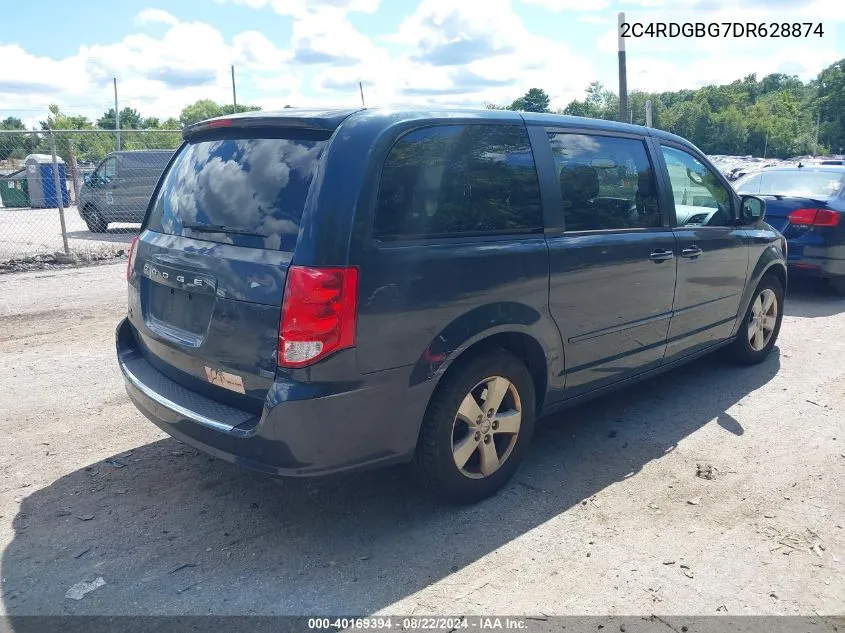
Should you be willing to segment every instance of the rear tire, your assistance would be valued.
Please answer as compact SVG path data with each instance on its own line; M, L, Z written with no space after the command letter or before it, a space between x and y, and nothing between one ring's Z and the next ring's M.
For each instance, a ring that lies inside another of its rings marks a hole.
M763 278L755 291L735 339L727 349L729 359L739 364L752 365L762 362L769 356L777 340L783 317L783 288L776 276L768 275Z
M83 218L90 232L95 233L102 233L107 232L108 224L102 217L99 211L95 208L89 207L83 216Z
M457 503L473 503L492 495L504 486L517 470L533 434L536 404L534 383L526 366L513 354L503 350L481 355L456 368L438 387L425 414L412 467L414 479L426 492L437 499Z

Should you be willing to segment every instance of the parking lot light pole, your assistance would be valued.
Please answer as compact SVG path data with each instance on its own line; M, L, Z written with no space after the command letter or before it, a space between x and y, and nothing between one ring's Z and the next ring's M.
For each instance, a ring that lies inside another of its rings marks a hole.
M625 12L618 12L618 51L619 85L619 121L626 122L628 118L627 79L625 43L622 34L622 26L625 22Z
M235 72L234 65L231 65L231 81L232 85L233 105L233 113L238 113L237 104L236 89Z
M118 99L117 82L116 77L113 78L114 88L115 127L116 135L116 150L120 151L121 149L120 126L118 104Z

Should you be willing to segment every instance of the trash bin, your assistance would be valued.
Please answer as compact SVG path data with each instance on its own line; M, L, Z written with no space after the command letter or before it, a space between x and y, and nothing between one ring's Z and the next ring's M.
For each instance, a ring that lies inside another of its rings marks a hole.
M6 176L0 177L0 206L7 208L11 208L30 207L30 202L28 192L28 186L26 170L23 169Z
M30 202L33 208L53 208L58 207L59 195L55 188L54 168L51 154L32 154L27 156L25 161ZM57 159L61 192L61 198L64 206L68 206L69 200L64 161L59 158Z

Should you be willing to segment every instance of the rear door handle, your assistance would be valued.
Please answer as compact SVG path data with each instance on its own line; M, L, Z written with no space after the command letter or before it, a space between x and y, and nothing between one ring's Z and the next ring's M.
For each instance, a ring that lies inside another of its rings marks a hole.
M687 258L694 259L698 257L703 254L703 250L696 246L695 246L681 250L681 256Z
M673 251L669 250L655 250L650 254L649 259L657 263L671 260L675 257Z

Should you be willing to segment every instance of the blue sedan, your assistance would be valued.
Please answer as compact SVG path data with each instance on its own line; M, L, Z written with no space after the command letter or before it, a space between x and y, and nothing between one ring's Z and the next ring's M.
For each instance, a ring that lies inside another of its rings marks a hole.
M788 243L788 265L790 273L799 276L810 276L825 279L839 294L845 294L845 212L845 165L800 165L796 167L774 168L745 176L734 184L738 194L758 195L766 200L766 221L785 236Z

